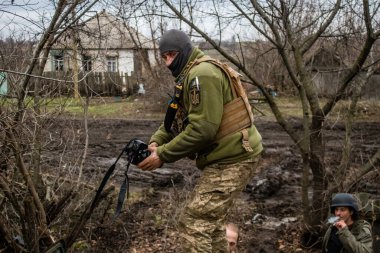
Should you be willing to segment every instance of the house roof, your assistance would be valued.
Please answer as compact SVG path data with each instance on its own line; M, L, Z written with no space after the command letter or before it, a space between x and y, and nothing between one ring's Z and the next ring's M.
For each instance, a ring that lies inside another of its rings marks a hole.
M113 15L109 14L104 10L76 26L77 35L80 46L84 49L133 49L138 48L153 49L153 41L140 34L131 27L130 27L122 20ZM69 46L73 32L68 31L54 48L64 48Z

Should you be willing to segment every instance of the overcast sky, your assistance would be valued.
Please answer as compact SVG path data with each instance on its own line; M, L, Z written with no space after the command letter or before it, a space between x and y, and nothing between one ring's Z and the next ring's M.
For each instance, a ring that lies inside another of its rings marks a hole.
M24 36L28 38L35 36L36 32L41 30L41 28L50 16L53 9L52 5L52 1L26 0L14 0L13 4L8 0L4 1L0 0L0 36L3 38L12 35L16 38L19 38L20 36Z
M4 39L7 37L11 36L17 39L36 39L48 24L54 12L54 0L14 0L13 5L11 0L0 0L0 39ZM212 37L219 40L219 36L215 32L216 30L212 20L208 18L211 15L199 13L198 20L199 20L198 25ZM243 28L242 24L235 24L231 23L223 29L222 40L228 40L235 34L242 36L246 35L246 30L239 30ZM143 27L148 24L145 19L141 19L136 23L131 20L127 23L133 27L137 26L139 31L147 36L150 34L145 34L148 30ZM167 28L181 28L179 19L166 19ZM100 0L100 4L93 9L99 11L103 8L107 8L107 11L117 13L117 9L113 8L109 3L106 7ZM89 11L87 17L92 16L96 13ZM188 28L182 21L182 27L188 30ZM219 9L219 12L223 13L224 9ZM206 17L201 17L202 14ZM114 2L116 6L116 1Z
M9 36L13 36L15 38L19 38L32 39L39 36L44 27L48 25L55 9L53 0L14 0L12 5L12 0L0 0L0 38L4 39ZM94 12L89 12L88 15L94 15Z

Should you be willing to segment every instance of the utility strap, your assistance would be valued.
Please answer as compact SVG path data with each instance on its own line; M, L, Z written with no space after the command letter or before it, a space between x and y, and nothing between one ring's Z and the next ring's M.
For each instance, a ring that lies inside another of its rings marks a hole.
M251 146L250 145L249 140L248 129L244 129L241 131L242 135L242 147L248 152L253 152L253 150Z
M103 190L108 180L112 174L115 168L118 161L124 152L124 148L121 153L119 155L116 160L110 167L103 178L101 183L98 188L95 196L93 200L89 211L92 213L100 198L101 193Z
M130 162L128 162L126 171L125 172L125 177L123 182L120 188L118 199L117 206L114 216L114 220L118 217L121 211L125 197L126 194L127 196L127 200L129 197L129 184L128 171L130 164Z
M115 168L117 163L121 157L125 150L124 148L115 161L110 167L103 178L101 183L98 188L95 196L93 199L89 212L92 213L94 209L98 203L100 199L101 193L103 190L106 184L113 172ZM127 174L131 162L129 161L128 160L127 168L125 172L125 178L120 188L120 189L117 206L114 216L114 220L117 218L120 213L125 197L126 193L128 199L129 195L129 179ZM131 161L133 160L132 158Z
M85 209L80 218L81 222L76 225L74 229L74 230L81 226L82 222L85 218L89 218L89 217L99 202L101 195L102 192L106 184L113 172L115 168L117 163L123 154L126 150L127 146L126 146L119 155L115 161L109 168L106 173L101 182L92 201L90 206ZM65 244L64 244L66 240L70 241L74 240L73 239L71 235L64 240L62 240L63 244L59 244L56 249L55 244L51 249L58 252L58 251L64 253L66 249L65 248ZM126 181L125 185L128 185L128 179L127 177ZM130 162L129 160L128 164L127 169L128 170ZM128 186L124 187L124 188L128 189L129 187ZM52 252L54 251L49 251L50 249L46 252ZM117 217L116 215L114 219ZM127 172L124 173L127 174Z
M172 124L175 118L175 116L179 106L179 102L182 96L183 88L183 86L181 82L178 82L175 86L174 91L174 95L170 98L172 99L168 102L168 106L164 121L164 126L166 131L169 132L171 131Z

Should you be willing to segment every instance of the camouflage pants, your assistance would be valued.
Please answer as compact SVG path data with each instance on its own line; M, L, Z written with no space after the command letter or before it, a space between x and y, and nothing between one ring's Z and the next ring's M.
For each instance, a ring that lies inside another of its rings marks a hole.
M245 187L249 180L253 177L260 159L260 157L256 157L234 164L213 164L208 166L204 169L191 197L186 204L179 221L179 228L182 241L183 252L206 253L218 253L227 252L227 245L225 225L227 216L233 205L235 199Z

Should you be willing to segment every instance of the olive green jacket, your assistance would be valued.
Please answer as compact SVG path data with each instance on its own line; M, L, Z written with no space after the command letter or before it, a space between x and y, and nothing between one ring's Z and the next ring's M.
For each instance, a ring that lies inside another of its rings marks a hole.
M185 111L187 112L188 122L184 130L175 136L171 133L168 133L162 125L150 139L150 143L155 142L159 144L157 151L158 155L163 162L173 162L185 157L197 154L196 161L197 167L202 169L207 165L213 163L235 163L259 155L263 149L261 141L261 136L254 125L249 130L249 143L253 150L252 152L247 152L242 146L242 134L238 132L226 136L216 142L215 137L220 125L223 113L223 105L227 103L233 99L230 85L227 76L220 68L209 62L202 62L191 68L183 80L183 95L181 103ZM197 76L199 83L199 91L200 99L199 104L194 104L191 99L190 86ZM198 58L205 54L196 47L192 53L187 64ZM176 81L184 74L182 72Z
M373 245L372 247L373 242L371 228L371 224L364 220L359 220L355 221L350 231L347 226L343 229L342 229L337 232L339 239L343 245L343 248L340 253L373 253ZM327 231L323 239L322 248L322 252L327 252L326 249L331 232L333 226L330 226Z

